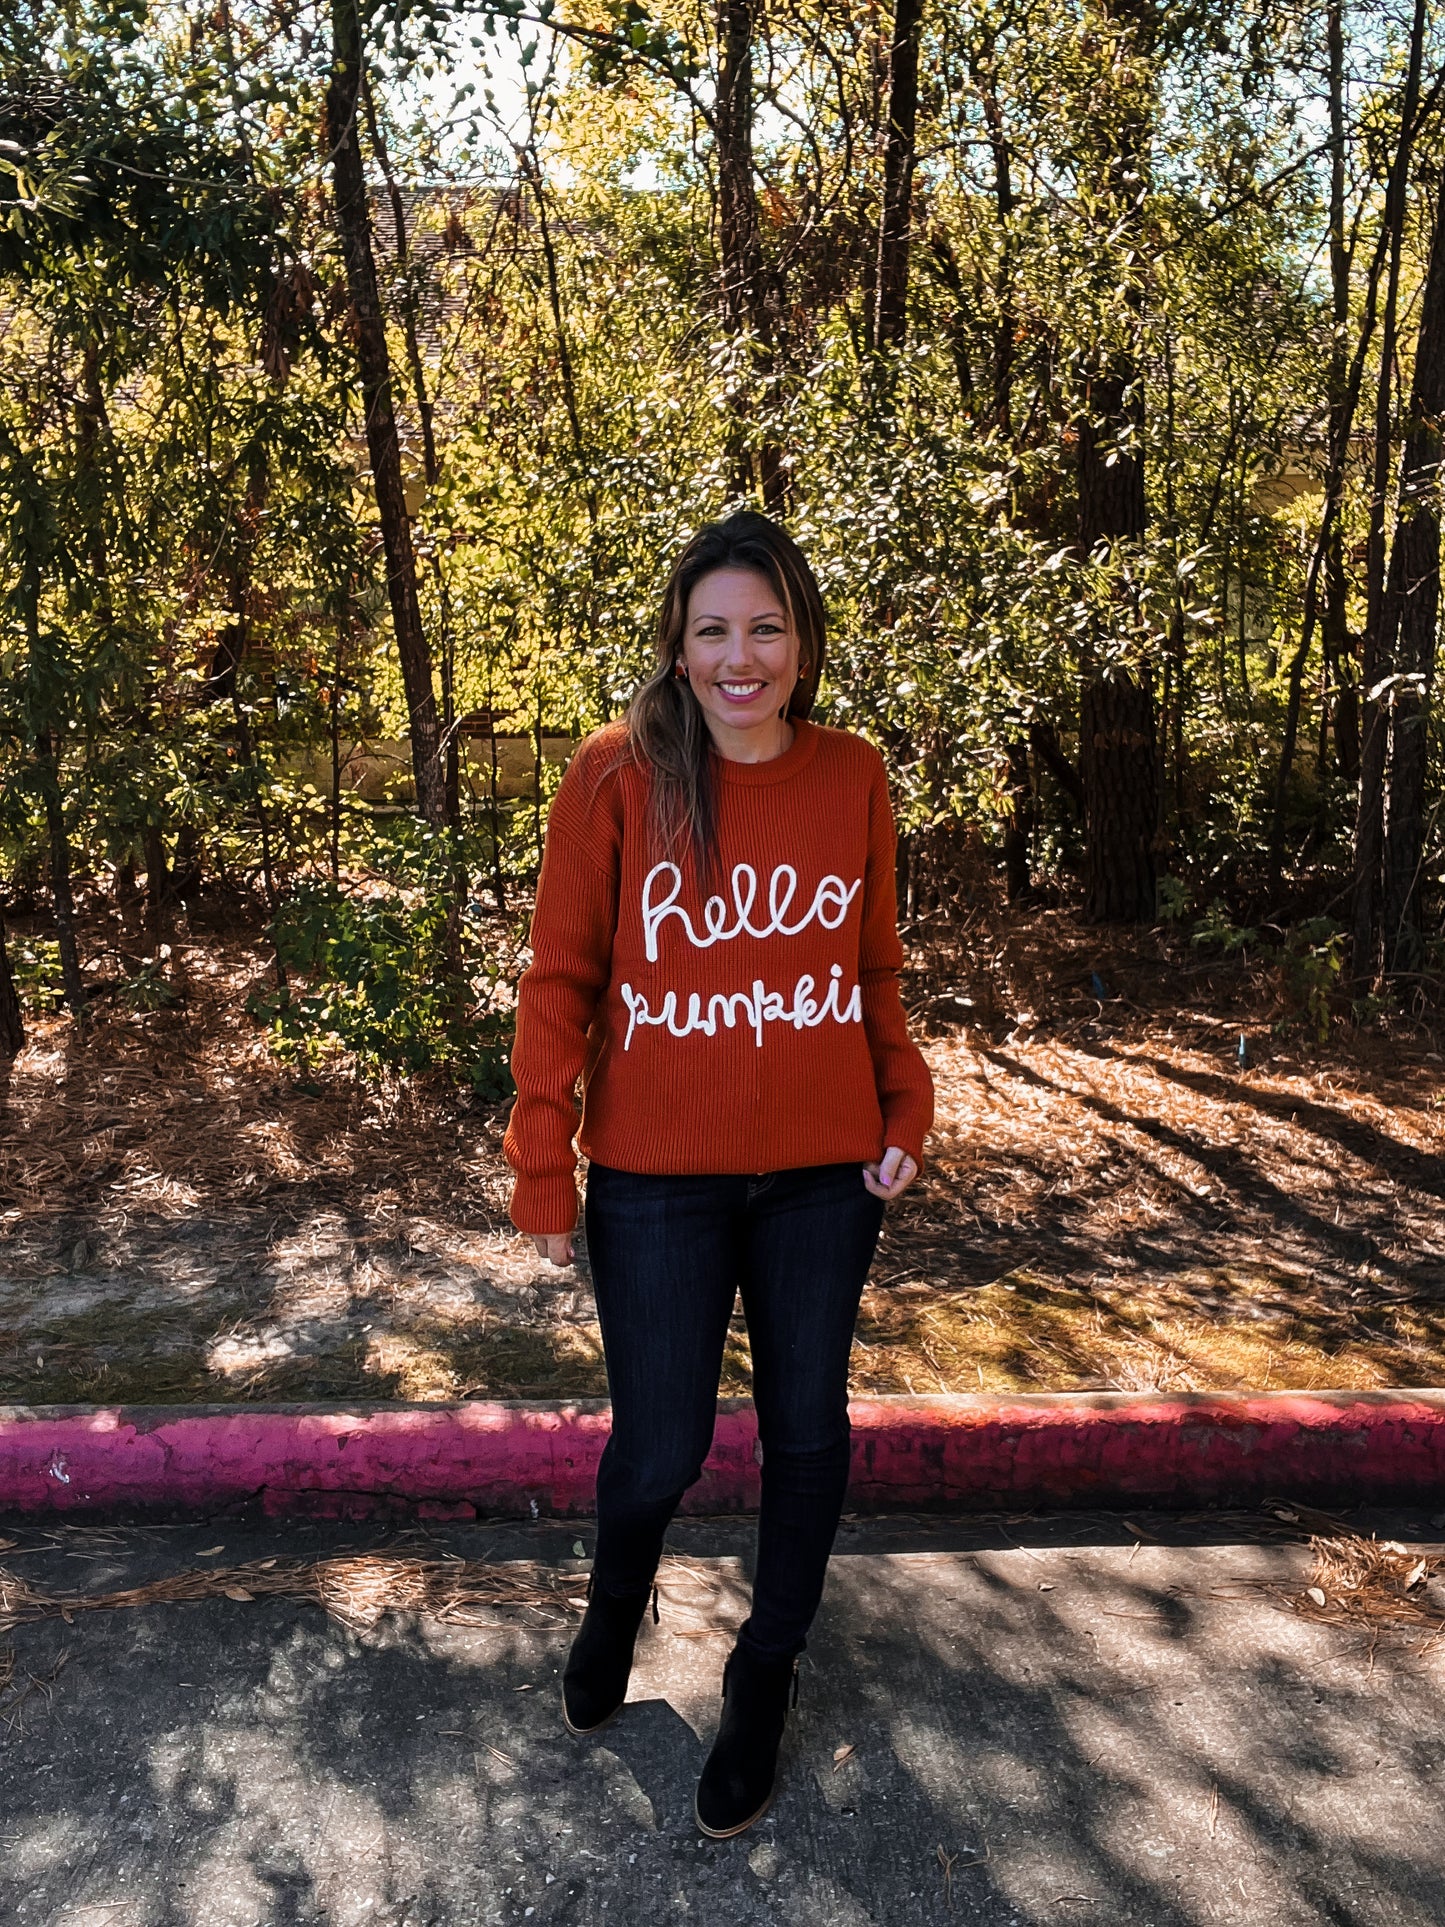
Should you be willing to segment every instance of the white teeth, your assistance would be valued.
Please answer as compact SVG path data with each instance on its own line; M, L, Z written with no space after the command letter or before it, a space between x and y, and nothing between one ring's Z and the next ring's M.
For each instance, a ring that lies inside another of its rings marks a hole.
M760 681L743 683L720 683L719 687L727 693L738 695L753 693L762 689L765 685Z

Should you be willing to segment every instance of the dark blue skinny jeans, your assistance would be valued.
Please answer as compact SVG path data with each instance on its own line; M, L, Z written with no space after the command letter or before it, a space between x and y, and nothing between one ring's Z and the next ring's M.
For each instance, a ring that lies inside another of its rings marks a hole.
M850 1450L846 1373L858 1306L882 1222L883 1204L866 1190L858 1163L804 1168L758 1175L640 1175L592 1164L587 1183L585 1228L613 1407L612 1431L598 1471L595 1583L612 1594L644 1590L654 1577L666 1530L685 1491L698 1479L712 1440L723 1349L736 1294L740 1291L749 1334L762 1458L760 1521L751 1613L738 1638L759 1658L788 1658L801 1650L819 1601L848 1481Z

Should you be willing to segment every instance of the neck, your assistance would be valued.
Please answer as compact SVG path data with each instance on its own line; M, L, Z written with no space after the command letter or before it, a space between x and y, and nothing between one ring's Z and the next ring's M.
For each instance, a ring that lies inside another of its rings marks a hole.
M724 760L740 763L763 763L780 757L791 747L795 734L792 723L781 717L771 717L766 724L746 730L733 730L715 723L709 716L707 725L714 749Z

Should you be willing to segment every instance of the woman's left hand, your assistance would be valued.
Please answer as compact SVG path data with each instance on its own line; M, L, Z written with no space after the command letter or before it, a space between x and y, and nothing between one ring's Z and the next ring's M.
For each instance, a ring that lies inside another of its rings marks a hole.
M918 1164L896 1145L886 1149L881 1161L863 1166L863 1177L866 1189L873 1195L887 1201L895 1200L910 1186L918 1174Z

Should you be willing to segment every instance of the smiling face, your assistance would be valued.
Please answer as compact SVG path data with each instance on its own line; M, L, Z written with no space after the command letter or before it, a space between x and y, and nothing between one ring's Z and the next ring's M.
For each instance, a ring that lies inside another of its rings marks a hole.
M688 600L681 661L717 748L726 757L742 761L764 761L783 752L791 740L791 728L782 716L799 676L799 641L785 605L765 576L750 569L726 567L699 578Z

